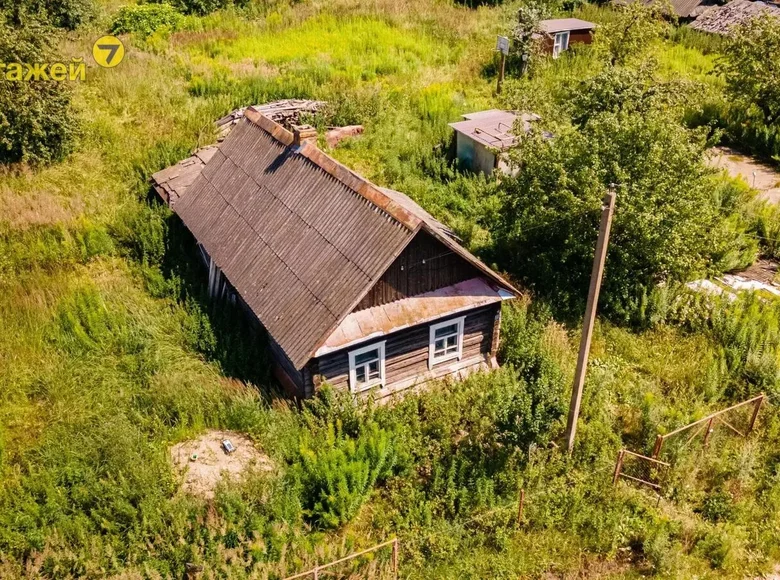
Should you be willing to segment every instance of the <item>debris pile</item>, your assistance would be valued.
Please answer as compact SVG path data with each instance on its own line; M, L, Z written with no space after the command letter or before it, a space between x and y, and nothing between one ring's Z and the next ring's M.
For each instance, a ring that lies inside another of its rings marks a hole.
M772 16L780 18L780 8L760 1L746 0L734 0L724 5L713 6L707 9L690 24L691 28L704 32L722 35L727 35L732 27L746 22L756 17L764 18Z
M326 101L302 100L291 99L276 101L252 107L267 117L289 130L295 125L300 124L302 114L308 114L312 115L322 110L326 105ZM231 112L215 122L220 134L220 141L224 139L236 123L243 117L247 107L242 107Z

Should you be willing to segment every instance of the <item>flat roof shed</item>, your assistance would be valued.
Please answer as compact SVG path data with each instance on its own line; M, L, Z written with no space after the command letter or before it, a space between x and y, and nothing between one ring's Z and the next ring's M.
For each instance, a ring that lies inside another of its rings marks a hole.
M495 109L462 115L465 120L448 125L455 131L464 135L485 146L503 150L509 148L515 143L517 138L514 132L514 124L519 118L525 132L530 131L532 122L540 120L540 116L530 113L518 114L514 112Z

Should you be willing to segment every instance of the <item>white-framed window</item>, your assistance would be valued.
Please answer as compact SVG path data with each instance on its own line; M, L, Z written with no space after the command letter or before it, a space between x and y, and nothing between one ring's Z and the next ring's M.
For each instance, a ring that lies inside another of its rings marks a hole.
M430 325L429 343L429 369L439 363L450 360L456 359L460 360L462 355L464 324L465 317L461 317L444 322Z
M568 49L569 43L569 31L563 31L555 34L554 40L553 53L553 57L556 58L558 57L560 53Z
M349 375L350 391L353 393L358 393L377 386L383 386L385 379L385 341L381 341L349 352Z

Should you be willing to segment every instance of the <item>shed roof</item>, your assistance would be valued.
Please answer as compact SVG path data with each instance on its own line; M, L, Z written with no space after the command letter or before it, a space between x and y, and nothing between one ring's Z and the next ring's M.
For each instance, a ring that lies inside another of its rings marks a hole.
M596 28L596 24L594 23L575 18L567 18L563 19L549 19L539 21L539 27L541 31L550 34L567 31L592 30Z
M510 147L516 142L517 137L514 132L514 124L519 118L525 132L530 131L532 122L540 120L540 116L530 113L519 114L515 112L495 109L462 115L466 120L449 124L453 129L488 147L503 149Z
M312 142L294 146L292 133L250 107L173 208L296 367L301 369L330 334L354 308L418 232L424 230L472 264L497 285L513 291L512 287L448 236L444 227L403 194L378 188L319 150Z
M705 10L690 24L691 28L704 32L723 35L727 35L732 27L747 22L753 18L773 16L780 19L780 8L760 1L742 0L734 0L722 6L713 6Z

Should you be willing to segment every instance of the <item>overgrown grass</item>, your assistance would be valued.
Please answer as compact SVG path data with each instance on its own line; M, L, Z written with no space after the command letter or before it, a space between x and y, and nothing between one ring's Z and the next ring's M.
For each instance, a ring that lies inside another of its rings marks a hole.
M186 17L179 32L144 40L129 35L127 59L115 70L89 69L87 82L77 87L76 98L84 129L77 153L55 167L0 175L0 196L5 208L0 236L0 499L0 577L182 576L186 562L202 563L214 576L279 578L398 534L403 577L436 578L518 577L585 570L590 576L673 575L735 575L765 570L777 555L780 493L775 474L780 430L772 403L764 410L758 434L747 443L737 439L677 467L674 493L660 503L642 491L610 484L615 454L622 445L645 451L654 434L770 386L778 346L776 315L753 302L721 313L712 326L696 323L653 296L646 332L639 334L605 324L597 329L576 454L571 459L549 445L560 438L578 335L554 322L542 306L523 303L505 312L502 371L442 385L393 405L366 409L328 393L302 411L275 399L259 337L234 313L205 301L191 241L167 211L147 201L147 177L215 137L211 121L234 107L281 97L326 98L332 105L325 122L365 124L364 136L341 144L332 154L379 183L405 191L454 227L474 250L491 244L484 217L496 211L490 182L458 171L447 161L448 123L468 111L500 106L489 74L494 34L505 30L513 6L469 8L435 0L412 3L386 1L275 6L253 21L232 8L203 18ZM209 428L235 429L247 433L280 468L272 474L250 473L238 483L222 485L212 503L181 495L166 456L169 445ZM592 62L586 50L555 61L530 83L540 94L588 75ZM668 73L697 78L707 74L712 58L667 43L660 57ZM65 51L88 58L94 34L87 30L68 39ZM517 526L517 494L521 487L528 493L525 520ZM609 12L588 7L579 16L600 22Z

